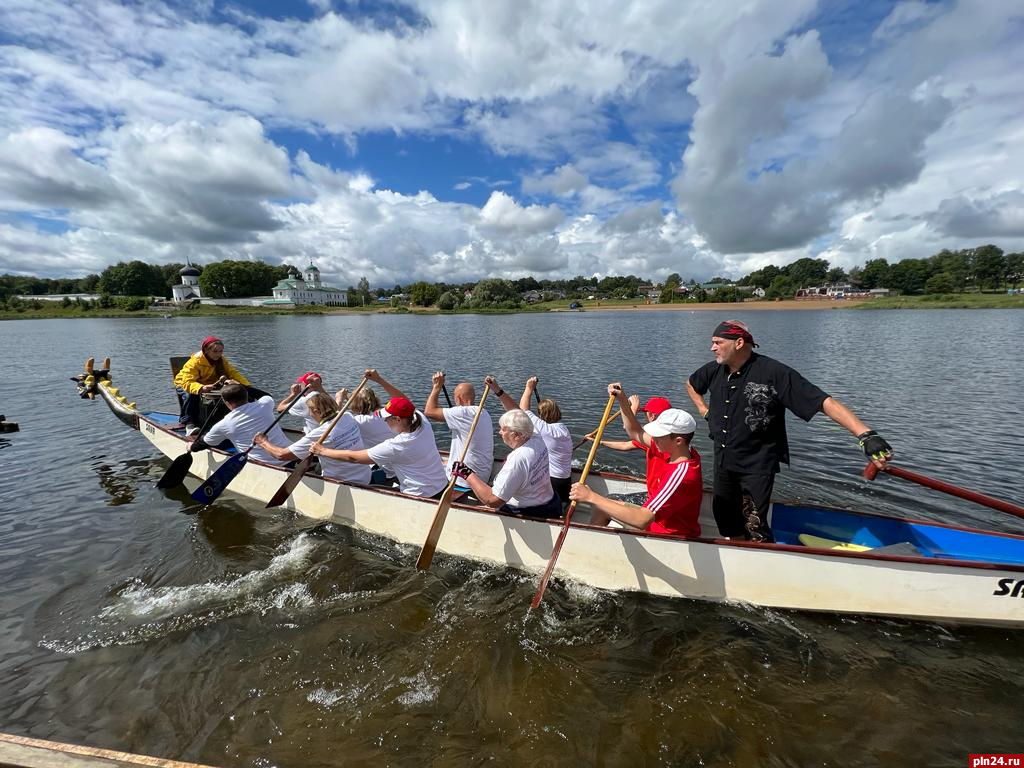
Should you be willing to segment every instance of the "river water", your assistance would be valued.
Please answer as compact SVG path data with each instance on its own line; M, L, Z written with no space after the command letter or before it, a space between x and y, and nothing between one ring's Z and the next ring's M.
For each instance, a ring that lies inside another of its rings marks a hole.
M527 375L538 374L542 394L557 399L575 436L597 426L609 381L686 406L685 377L709 358L709 332L721 318L706 312L585 313L534 315L421 317L377 316L24 321L0 323L9 368L0 379L0 410L22 430L0 440L0 731L226 766L433 765L966 765L969 752L1021 752L1024 711L1024 635L1016 631L801 613L602 592L554 579L541 610L526 615L536 576L440 555L428 575L414 570L416 551L339 525L315 525L230 495L199 512L185 494L154 489L168 462L98 403L79 400L69 379L87 357L112 357L113 382L144 409L173 409L168 356L192 352L209 332L225 338L228 357L258 385L280 395L299 372L321 370L329 387L356 384L364 367L374 366L422 404L435 368L478 382L489 372L516 394ZM1022 402L1024 313L1009 311L823 311L733 312L750 324L763 352L787 362L852 408L892 443L904 466L1020 503L1024 406ZM809 424L789 418L794 463L776 485L781 497L1024 533L1024 522L885 477L870 485L858 477L865 460L851 437L820 415ZM599 467L638 472L638 456L601 451ZM706 434L695 444L709 456Z

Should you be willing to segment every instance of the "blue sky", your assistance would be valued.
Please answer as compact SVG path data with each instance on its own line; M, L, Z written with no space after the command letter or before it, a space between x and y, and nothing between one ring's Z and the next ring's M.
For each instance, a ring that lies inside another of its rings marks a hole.
M990 242L1012 251L1024 248L1024 175L1022 6L1010 0L939 1L763 0L740 4L661 0L584 3L342 0L145 2L2 0L0 21L0 271L53 277L83 275L124 259L209 262L231 257L298 264L313 258L329 283L391 286L417 279L463 281L492 277L636 274L658 280L673 272L700 280L815 256L847 268L881 256L891 261Z

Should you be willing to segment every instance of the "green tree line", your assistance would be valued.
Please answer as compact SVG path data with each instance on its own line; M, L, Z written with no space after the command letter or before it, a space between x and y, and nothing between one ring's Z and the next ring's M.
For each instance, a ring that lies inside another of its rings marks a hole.
M840 267L831 267L825 259L803 258L783 267L770 265L747 275L737 283L763 288L768 298L791 297L801 288L819 286L828 283L850 283L853 287L865 289L886 288L908 295L953 293L971 290L997 290L1008 287L1017 288L1024 279L1024 253L1006 253L995 245L987 244L968 249L954 250L944 249L929 258L907 258L891 264L884 258L870 259L861 267L853 267L848 273Z
M860 289L885 288L909 295L992 290L1019 286L1024 280L1024 253L1006 253L995 245L988 244L961 250L943 250L925 259L908 258L891 264L884 258L869 259L864 265L848 270L831 266L827 260L804 257L781 267L770 265L754 271L737 281L737 285L763 288L767 298L792 298L800 288L846 283ZM639 298L641 287L652 282L634 275L598 278L579 275L566 279L537 279L531 276L513 280L490 278L475 282L457 283L419 281L404 288L400 285L372 290L366 276L347 289L350 306L375 305L380 298L407 293L412 305L445 309L470 308L519 308L524 293L535 290L542 299L556 298L579 299L590 295L626 299ZM75 293L98 293L115 297L172 297L172 286L180 282L181 263L154 265L134 260L109 266L100 273L80 278L50 279L8 274L0 275L0 302L14 295L34 296ZM299 270L288 264L272 266L260 261L226 260L200 267L199 285L205 297L224 298L269 295L278 280L300 276ZM709 294L696 283L673 272L660 285L660 301L738 301L749 295L726 284ZM729 283L725 278L715 278L710 282Z

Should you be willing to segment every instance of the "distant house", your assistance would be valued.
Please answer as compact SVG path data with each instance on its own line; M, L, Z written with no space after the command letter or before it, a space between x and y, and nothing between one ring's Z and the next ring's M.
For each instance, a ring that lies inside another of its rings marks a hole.
M889 295L889 289L878 289L870 291L870 292L848 283L832 283L817 287L802 288L797 291L795 299L830 300L856 298L873 297L877 295ZM876 294L876 290L882 292Z
M287 278L280 281L273 287L273 298L265 300L261 303L268 306L281 305L313 305L348 306L347 291L330 286L321 284L319 269L311 262L304 272L302 278Z
M700 288L704 290L708 295L712 294L718 290L727 287L733 287L731 283L712 282L701 284Z
M549 290L542 289L538 290L529 290L521 293L520 296L522 300L528 303L533 303L556 300L565 298L565 292L558 290Z

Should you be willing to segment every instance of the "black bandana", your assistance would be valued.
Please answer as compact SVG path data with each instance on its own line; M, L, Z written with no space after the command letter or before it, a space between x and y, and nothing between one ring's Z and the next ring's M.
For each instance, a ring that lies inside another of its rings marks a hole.
M741 338L754 347L758 347L749 331L742 327L728 322L722 322L717 326L712 335L714 337L733 339Z

